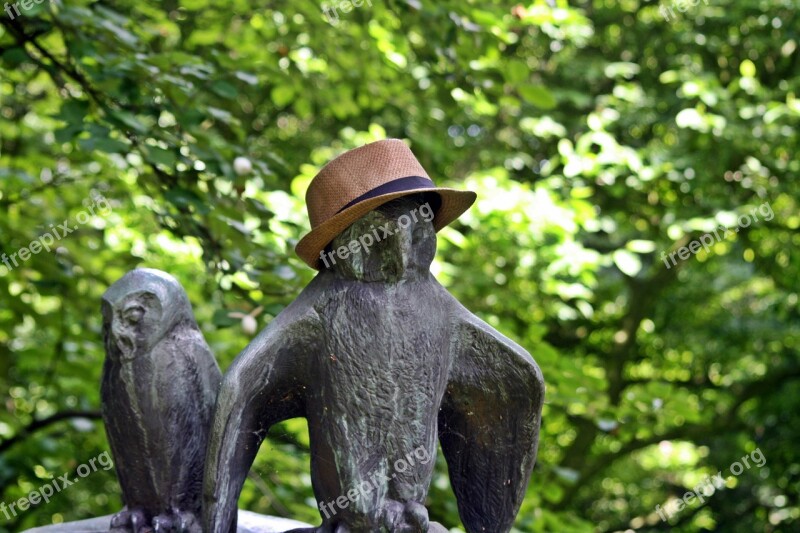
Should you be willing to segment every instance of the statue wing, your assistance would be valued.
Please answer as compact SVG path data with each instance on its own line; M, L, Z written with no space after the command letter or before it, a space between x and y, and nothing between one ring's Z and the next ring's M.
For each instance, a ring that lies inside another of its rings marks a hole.
M159 462L153 462L157 470L153 475L163 479L161 501L181 506L181 510L190 510L199 516L202 493L203 471L208 436L217 393L222 377L219 367L199 328L192 326L181 331L179 337L156 347L152 356L155 367L154 383L151 387L155 405L159 406L158 416L153 416L150 423L158 425L159 432L168 441L163 444L167 451Z
M524 497L536 457L545 387L541 371L531 356L521 347L472 314L456 301L451 341L452 363L448 384L438 417L439 437L448 466L450 480L456 496L460 516L468 532L507 532L511 527Z
M277 422L305 415L305 399L307 368L311 353L315 351L322 338L319 319L307 299L302 296L274 319L237 357L225 374L216 402L206 459L204 482L204 531L208 533L235 533L239 497L243 484L261 443L270 427Z

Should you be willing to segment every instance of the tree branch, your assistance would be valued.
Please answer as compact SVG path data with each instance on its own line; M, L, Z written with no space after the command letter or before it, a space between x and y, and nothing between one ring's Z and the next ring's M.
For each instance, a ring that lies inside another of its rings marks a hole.
M68 410L59 412L39 420L35 420L20 430L17 434L12 437L0 442L0 453L2 453L16 444L24 440L34 433L40 430L48 427L58 422L65 420L80 418L95 420L102 418L102 414L98 411Z

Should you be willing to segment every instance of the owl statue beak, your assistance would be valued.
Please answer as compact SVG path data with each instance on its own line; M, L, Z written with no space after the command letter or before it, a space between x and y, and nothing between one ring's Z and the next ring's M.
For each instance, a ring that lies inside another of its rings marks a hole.
M117 349L121 360L126 361L134 359L136 355L136 345L134 339L129 335L123 332L117 331L112 331L111 338L113 344Z

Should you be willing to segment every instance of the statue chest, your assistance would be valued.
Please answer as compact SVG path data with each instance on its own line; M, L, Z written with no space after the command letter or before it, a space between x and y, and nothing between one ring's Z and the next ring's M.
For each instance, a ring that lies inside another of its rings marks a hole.
M329 398L344 394L352 404L356 397L377 399L382 402L402 401L415 391L422 392L427 401L437 402L437 390L442 389L449 369L449 317L446 301L441 295L441 286L429 284L367 284L361 283L346 287L331 294L317 310L323 323L325 350L316 356L320 359L314 369Z

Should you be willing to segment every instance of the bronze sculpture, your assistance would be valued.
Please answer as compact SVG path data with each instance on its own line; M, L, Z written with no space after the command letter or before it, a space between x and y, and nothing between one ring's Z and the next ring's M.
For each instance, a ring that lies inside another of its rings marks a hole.
M420 446L433 456L438 434L448 466L460 513L468 532L508 532L522 500L535 459L544 389L541 371L527 352L466 310L435 279L428 269L437 249L435 232L470 206L475 194L436 187L402 141L388 140L348 152L325 167L311 185L307 199L314 230L297 245L300 257L321 271L293 303L250 343L225 374L217 401L206 464L203 526L208 533L228 533L234 529L236 504L244 479L269 427L282 420L302 416L308 418L312 453L312 483L323 514L323 526L298 531L325 533L424 532L431 528L424 503L433 469L432 460L398 472L397 464ZM360 485L382 480L371 492L359 491ZM325 503L338 502L335 514Z
M527 352L469 312L438 283L429 270L436 251L436 232L465 211L475 201L474 193L436 187L403 142L392 140L368 145L332 160L312 183L307 197L313 229L297 246L298 256L320 272L301 294L260 333L236 359L221 381L218 367L195 322L187 296L173 276L153 269L135 269L109 288L102 302L107 357L102 384L103 414L126 506L118 515L45 528L41 532L111 531L213 533L253 532L322 533L446 533L442 526L430 521L424 504L433 472L437 441L441 443L461 517L468 532L508 532L520 507L536 456L545 385L539 368ZM245 477L271 424L299 416L308 418L312 456L312 483L323 520L319 528L237 510L237 502Z
M213 407L222 375L195 321L189 301L181 285L170 275L153 269L138 269L128 273L105 292L102 303L106 355L101 390L104 423L114 458L126 508L112 518L111 529L140 531L151 526L155 532L174 530L200 532L202 470Z

